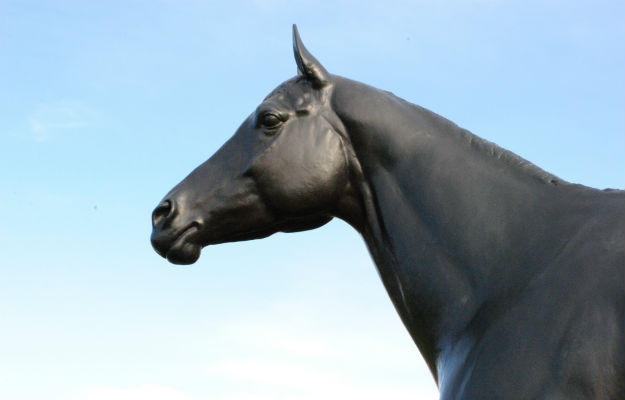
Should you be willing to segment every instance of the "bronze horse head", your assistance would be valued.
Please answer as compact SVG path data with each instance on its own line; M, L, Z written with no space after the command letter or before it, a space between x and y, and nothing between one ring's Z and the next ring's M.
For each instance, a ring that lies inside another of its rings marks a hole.
M262 238L277 232L292 232L310 229L323 225L340 213L341 203L349 200L349 159L344 141L346 137L341 121L333 110L329 101L333 87L330 75L307 51L294 30L294 50L300 75L282 84L272 92L242 124L231 139L214 155L169 192L153 214L154 231L151 242L158 253L173 263L188 264L197 261L202 247L218 243Z

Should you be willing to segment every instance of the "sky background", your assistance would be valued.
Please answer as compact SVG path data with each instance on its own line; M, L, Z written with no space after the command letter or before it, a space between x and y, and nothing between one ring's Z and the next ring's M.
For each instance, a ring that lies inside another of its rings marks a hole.
M207 248L193 266L172 266L153 251L149 243L151 211L173 186L219 148L272 89L295 74L290 25L297 23L305 45L332 73L368 83L437 112L474 133L516 153L568 181L601 188L625 186L625 4L621 1L326 1L0 1L0 399L98 400L111 399L192 400L437 399L435 383L395 312L359 235L341 220L314 231Z

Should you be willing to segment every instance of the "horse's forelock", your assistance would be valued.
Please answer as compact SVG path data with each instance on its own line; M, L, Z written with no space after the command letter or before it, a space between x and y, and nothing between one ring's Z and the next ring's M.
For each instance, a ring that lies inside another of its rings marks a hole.
M266 96L263 102L267 101L270 99L274 99L279 103L283 103L286 107L299 108L304 107L312 102L314 89L308 81L300 76L291 79L281 84Z

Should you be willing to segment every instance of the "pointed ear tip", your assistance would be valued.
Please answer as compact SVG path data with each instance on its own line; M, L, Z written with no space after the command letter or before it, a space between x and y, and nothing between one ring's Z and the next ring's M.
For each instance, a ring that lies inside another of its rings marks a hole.
M293 42L294 46L297 46L299 41L301 40L299 37L299 33L296 24L293 24L292 34L293 38Z

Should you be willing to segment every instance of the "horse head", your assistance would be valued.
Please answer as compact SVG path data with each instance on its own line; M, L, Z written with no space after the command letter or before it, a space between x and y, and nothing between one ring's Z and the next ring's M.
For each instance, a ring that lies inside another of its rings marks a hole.
M277 232L292 232L316 228L330 221L336 213L336 207L349 189L349 171L342 124L329 105L333 87L332 78L325 69L304 47L295 26L293 30L293 47L299 75L276 87L241 125L233 136L209 159L198 167L168 193L152 214L153 232L150 240L157 253L176 264L192 264L199 258L202 247L212 244L262 238Z

